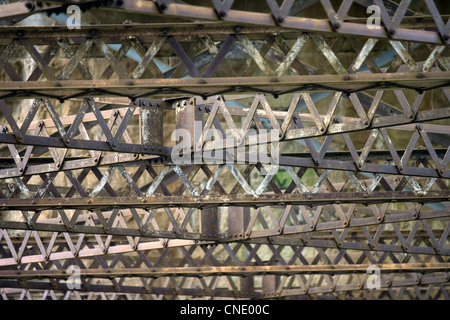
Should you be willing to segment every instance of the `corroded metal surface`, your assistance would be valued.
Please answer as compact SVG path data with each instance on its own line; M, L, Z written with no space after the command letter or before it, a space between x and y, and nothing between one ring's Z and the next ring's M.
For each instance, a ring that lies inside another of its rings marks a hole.
M66 11L68 1L12 3L0 6L0 258L0 299L183 299L200 298L267 299L450 299L450 184L450 99L449 28L440 1L424 1L419 15L411 1L342 1L339 7L330 1L262 1L259 7L251 9L235 1L205 1L193 4L170 1L80 1L76 4L99 15L151 16L158 20L153 24L105 20L112 23L94 24L71 30L63 26L28 27L16 22L45 12L51 18ZM380 26L370 26L363 14L372 3L380 9ZM80 268L80 287L67 286L72 266ZM378 284L374 289L372 270L379 270Z

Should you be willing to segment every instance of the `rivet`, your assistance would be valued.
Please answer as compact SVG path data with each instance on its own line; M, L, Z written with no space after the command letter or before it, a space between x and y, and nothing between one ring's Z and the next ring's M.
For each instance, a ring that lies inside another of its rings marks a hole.
M159 6L160 11L164 11L167 10L167 5L164 3L163 3L160 5Z

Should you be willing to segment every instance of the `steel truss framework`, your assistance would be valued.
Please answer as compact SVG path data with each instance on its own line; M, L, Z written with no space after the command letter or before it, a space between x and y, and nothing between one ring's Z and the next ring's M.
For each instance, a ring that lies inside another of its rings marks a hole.
M282 1L280 6L276 0L263 1L257 10L248 11L240 9L233 9L239 4L233 0L222 1L218 0L205 1L205 5L189 5L171 0L139 1L126 0L116 1L112 0L100 1L74 1L84 10L94 7L104 7L111 10L119 10L127 12L206 20L217 20L227 22L267 26L280 26L284 28L305 30L315 32L333 33L339 35L357 35L367 37L412 41L419 40L423 42L449 44L450 37L448 21L444 21L434 1L430 0L423 0L427 14L417 15L414 11L410 10L411 0L403 0L398 4L393 2L356 0L346 0L339 5L328 0L299 1L291 0ZM48 1L44 4L31 1L27 3L6 5L0 18L5 18L30 14L34 12L45 12L49 13L64 12L71 1L57 0L55 1ZM373 5L378 6L380 23L376 25L368 22L370 16L362 17L359 21L349 14L351 8L358 5L366 7ZM304 17L303 14L307 9L316 4L320 6L313 16ZM433 30L415 30L425 20L429 24L425 23L423 29L429 28Z
M226 92L264 92L279 96L290 92L336 90L348 94L375 88L389 88L412 89L420 93L447 85L449 68L446 45L411 42L406 46L402 41L369 38L363 39L352 36L335 37L280 28L230 27L222 28L220 24L185 23L179 28L149 25L121 25L114 28L101 26L91 29L69 30L65 28L44 28L36 38L36 28L5 27L1 32L1 49L0 70L9 80L2 85L0 98L5 98L17 96L36 96L54 97L62 101L75 97L90 95L115 95L128 97L132 100L145 96L195 94L204 97ZM24 51L36 66L27 78L19 75L13 65L17 53ZM380 52L385 53L389 52L397 57L381 66L377 66ZM305 52L315 52L327 62L318 67ZM172 56L174 67L161 70L162 58ZM352 56L350 63L339 60L339 52L345 48L347 54ZM95 61L95 70L88 66L90 59ZM56 64L57 60L65 61L63 65ZM423 51L421 55L416 57L418 51ZM236 63L247 67L238 67Z
M389 2L373 1L381 10L382 26L373 28L349 15L352 8L371 5L368 1L342 1L339 8L327 1L266 1L259 12L246 11L233 1L212 1L204 6L162 1L90 1L79 3L86 10L93 8L179 19L180 23L99 25L72 30L62 27L19 27L12 24L30 14L64 12L68 2L50 1L45 5L17 3L3 5L0 17L10 21L0 28L0 299L190 299L195 298L274 299L449 299L450 257L450 156L449 27L434 1L424 1L425 15L420 16L410 9L411 1ZM80 288L69 289L70 266L80 267ZM380 271L378 287L372 288L373 267ZM319 15L305 17L308 8L315 8ZM32 67L26 74L21 70L26 60Z

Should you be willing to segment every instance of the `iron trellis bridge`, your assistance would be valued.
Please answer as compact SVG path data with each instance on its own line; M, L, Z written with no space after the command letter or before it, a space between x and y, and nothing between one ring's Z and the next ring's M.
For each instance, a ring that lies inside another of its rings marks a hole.
M91 1L2 1L0 12L0 299L190 299L194 298L267 299L450 299L450 148L450 18L445 1L317 0L254 1L95 0ZM71 4L81 10L80 28L68 28ZM80 281L75 289L67 285L73 265L79 269ZM370 6L378 9L379 25L368 24ZM174 152L181 143L183 161L175 161ZM373 287L373 267L378 271L377 286ZM188 134L181 139L174 132Z

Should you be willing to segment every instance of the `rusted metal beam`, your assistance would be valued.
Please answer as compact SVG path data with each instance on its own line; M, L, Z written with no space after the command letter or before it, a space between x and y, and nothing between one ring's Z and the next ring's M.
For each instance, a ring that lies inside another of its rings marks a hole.
M1 5L0 18L1 19L13 18L19 16L28 16L37 13L41 13L54 9L61 8L61 6L57 4L53 4L40 2L39 3L31 1L25 2L19 2Z
M214 252L222 251L222 247L226 247L229 256L234 262L242 258L239 248L244 245L248 256L253 256L259 252L267 254L267 246L288 250L292 249L297 256L302 252L310 255L313 251L333 255L334 250L338 250L342 253L349 252L354 256L358 255L362 258L367 257L367 252L372 252L373 255L388 252L392 254L402 254L406 257L411 254L429 259L437 258L438 260L450 255L450 250L444 246L450 230L450 225L446 219L439 219L416 220L408 223L414 227L407 229L401 229L398 222L381 224L372 228L363 226L359 227L344 228L340 231L334 230L330 232L309 232L290 235L281 235L259 238L248 238L235 243L234 234L230 232L228 241L221 243L216 240L210 241L185 240L161 238L156 240L144 238L136 239L127 244L123 244L121 236L116 237L113 229L109 234L110 238L110 243L98 242L96 235L88 233L77 235L84 239L83 244L74 248L70 239L57 231L47 237L35 231L26 231L21 235L7 235L12 230L0 230L3 239L9 239L1 243L1 253L0 266L7 266L19 265L25 269L36 263L42 263L45 270L45 265L51 265L51 261L56 261L68 259L81 259L87 263L92 259L110 260L116 257L126 258L129 254L139 253L140 259L149 265L153 264L153 251L158 252L158 260L177 254L178 248L185 247L183 254L190 262L200 260L204 263L208 263L208 257ZM280 258L276 252L272 250L272 257L284 264L291 260L291 256ZM250 290L253 281L249 277L245 282L243 290ZM446 228L439 230L430 228L437 223L446 223ZM27 252L17 253L13 247L28 247ZM45 252L40 252L40 243L50 243ZM184 262L175 261L170 257L170 264L183 264ZM198 256L198 251L201 247L206 256ZM381 263L386 259L382 255L377 263ZM224 255L217 261L228 261ZM239 234L240 230L229 230ZM257 260L258 264L267 262ZM236 250L231 250L227 248L236 248ZM195 252L193 256L188 252Z
M449 152L448 135L450 68L448 57L449 31L434 1L423 2L429 14L411 16L410 0L396 4L374 1L381 11L381 25L370 29L363 17L349 17L353 2L367 6L367 1L343 1L339 6L327 0L297 3L268 0L252 12L240 9L231 1L213 1L205 6L190 5L168 0L152 1L109 1L109 9L167 17L198 20L192 23L90 25L75 31L62 27L0 27L0 110L4 118L0 141L6 156L0 159L0 299L34 297L38 294L92 299L96 296L151 298L159 297L302 298L448 298L449 271ZM251 148L250 131L263 138L265 128L281 131L271 142L280 143L280 150L296 145L270 166L261 156L254 164L252 152L246 153L242 162L211 164L207 152L216 149L224 160L243 143ZM203 152L201 162L174 163L162 130L169 113L176 122L168 124L191 133L190 159ZM52 8L32 2L1 6L0 18L21 17ZM67 290L68 265L80 265L83 286L79 292ZM205 135L212 127L223 133L231 128L231 153L219 145L228 139L209 141ZM369 267L382 268L379 289L368 291ZM15 70L23 51L34 65L28 76ZM76 113L60 116L57 102L81 103ZM325 12L326 18L297 16L313 5ZM35 97L25 117L14 110L24 98ZM76 3L85 11L96 5L105 9L106 2L82 1ZM68 4L52 0L58 12L65 9ZM316 93L331 95L327 101L316 101ZM51 118L34 120L43 111ZM283 105L272 100L283 95ZM105 70L92 70L102 64ZM89 136L96 129L95 140Z
M22 281L2 280L0 284L5 287L0 290L0 297L5 300L40 300L44 299L49 300L69 300L73 299L80 300L96 300L100 299L117 300L151 300L163 297L169 299L180 296L188 298L209 297L221 297L231 299L276 299L317 300L326 299L352 300L356 299L370 300L375 299L398 300L404 298L411 300L427 300L435 298L450 300L447 293L449 285L443 280L431 280L430 284L424 285L415 284L416 279L411 279L408 283L387 285L382 282L380 290L366 289L360 289L357 284L345 285L339 285L335 287L312 288L307 290L300 288L277 292L262 293L258 291L248 294L234 291L227 288L219 288L210 290L199 288L169 288L165 286L155 286L145 288L141 286L127 285L115 286L109 283L105 284L96 284L82 285L79 290L67 290L67 284L30 281Z
M164 15L170 17L179 17L217 21L218 20L228 22L259 25L270 26L281 26L287 29L295 29L306 30L315 32L334 33L341 35L355 35L377 38L387 38L402 41L416 41L430 43L448 44L448 38L444 30L434 31L416 30L399 27L387 29L389 27L375 26L345 22L346 16L338 17L343 20L334 20L335 14L333 8L330 4L325 5L321 2L324 9L328 11L329 15L329 19L307 18L280 14L276 1L268 1L271 13L265 13L252 11L236 10L230 8L218 10L214 1L210 6L203 6L182 4L171 1L164 1L164 3L159 5L155 2L145 1L133 1L125 0L122 5L111 6L113 9L131 12L147 13L153 15ZM387 26L391 26L389 16L383 16L382 21ZM432 14L434 21L439 21L439 12L433 10ZM376 3L382 9L386 10L384 4L380 1Z
M308 236L310 232L317 231L338 230L344 228L382 225L378 231L383 232L385 224L412 221L417 221L419 227L421 222L426 225L426 219L449 218L448 209L429 210L425 208L414 212L397 210L386 210L387 206L383 205L379 216L374 216L373 212L367 216L358 217L354 206L347 211L355 213L348 218L333 219L326 216L326 211L321 207L311 209L315 221L304 223L310 213L300 206L298 218L288 214L292 208L288 208L283 216L277 219L273 227L267 225L266 219L274 218L266 214L261 214L259 208L251 212L251 220L244 232L229 233L234 230L227 225L221 227L218 233L209 235L199 232L196 224L188 225L192 213L183 217L175 225L171 224L166 228L140 227L129 226L125 223L109 226L118 221L113 217L102 216L107 222L94 222L90 215L84 225L76 224L72 221L46 223L38 221L25 222L15 221L0 221L0 227L10 230L24 230L28 232L36 231L55 232L67 232L77 234L91 234L125 236L210 241L224 242L237 241L243 241L260 238L305 234L305 238L299 238L301 244L308 244L313 243L326 245L318 241L314 242ZM362 249L383 248L370 238L369 244L360 246L356 244L355 249ZM435 245L435 249L428 253L436 252L440 253L449 252L442 245ZM345 240L340 237L337 246L344 246ZM59 208L58 213L67 220L63 211ZM141 219L136 213L136 223L140 223ZM160 221L150 219L147 224ZM346 230L341 236L345 236L350 230ZM392 250L408 250L396 247ZM404 248L409 248L413 244L407 244ZM379 211L378 207L373 207L372 210ZM290 244L289 240L279 242ZM34 219L38 218L39 214L34 214ZM340 210L348 210L338 208L338 215ZM264 223L262 229L259 223ZM444 232L443 239L447 237ZM319 220L323 212L323 218ZM199 215L195 211L195 216Z
M302 205L317 206L336 203L358 203L363 204L386 203L394 201L432 203L437 202L448 201L450 197L450 190L443 190L437 191L431 190L422 195L412 191L371 192L369 196L369 192L351 192L343 193L333 192L321 194L286 194L282 195L274 194L269 195L263 194L258 196L250 195L228 195L226 201L220 196L211 195L205 196L165 196L162 200L159 196L141 197L112 197L90 198L19 199L0 199L0 210L47 210L52 208L65 209L83 209L88 210L118 208L157 208L169 206L179 206L191 208L210 206L254 206L256 200L259 206L264 206L282 203L288 205Z
M110 278L119 277L151 277L174 276L196 276L200 274L203 276L226 275L235 276L242 276L254 274L267 274L282 275L286 276L298 274L336 274L359 273L366 273L370 265L364 264L358 264L354 265L324 265L302 266L291 265L253 266L207 267L175 267L153 268L132 268L96 269L80 270L80 277ZM386 273L400 272L404 273L411 272L427 273L434 272L447 272L450 268L450 263L414 263L394 264L383 264L377 266L381 272ZM53 278L67 278L67 272L58 270L29 270L25 272L18 270L0 270L0 279L9 279L13 278L18 279Z
M176 96L188 92L192 95L207 97L215 95L226 90L230 92L265 92L270 94L281 95L292 92L319 92L330 91L353 92L388 88L395 89L410 89L422 92L436 88L449 86L450 71L430 72L424 78L418 77L418 73L368 74L361 73L353 75L348 79L341 75L295 76L285 76L273 77L269 76L236 78L209 78L200 80L196 79L168 79L100 80L63 80L52 83L51 81L3 82L0 91L0 98L19 96L24 97L46 97L66 100L76 95L89 96L125 96L134 99L144 96L149 97ZM427 86L422 86L426 79Z

